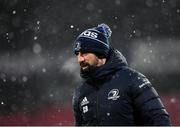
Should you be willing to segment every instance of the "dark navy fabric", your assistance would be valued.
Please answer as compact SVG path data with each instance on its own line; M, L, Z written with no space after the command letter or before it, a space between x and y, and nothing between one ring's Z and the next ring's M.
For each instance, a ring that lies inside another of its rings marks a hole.
M76 54L80 51L84 53L87 52L91 52L96 54L103 55L107 56L109 51L108 49L110 48L106 45L104 45L104 44L92 39L83 37L81 37L75 42L78 43L79 43L80 47L79 49L75 49L75 54Z
M95 71L88 75L82 75L84 81L81 85L76 88L73 98L73 107L74 111L75 125L80 126L82 125L91 126L95 125L102 126L108 125L113 126L117 125L130 126L146 125L151 126L156 125L167 126L171 125L170 123L169 116L162 103L158 94L149 81L144 75L128 67L126 60L122 54L117 50L111 48L108 60L106 64L100 67Z
M74 45L74 52L76 55L79 51L84 52L90 52L96 54L98 56L102 56L107 57L109 52L110 47L109 44L109 39L111 35L112 32L108 25L107 25L103 23L96 27L88 29L81 33L76 39Z

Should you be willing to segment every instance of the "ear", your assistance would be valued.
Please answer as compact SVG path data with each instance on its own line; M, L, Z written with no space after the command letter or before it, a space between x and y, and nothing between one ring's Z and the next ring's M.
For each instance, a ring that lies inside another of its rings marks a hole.
M104 65L106 62L106 58L101 58L103 59L98 59L98 65Z

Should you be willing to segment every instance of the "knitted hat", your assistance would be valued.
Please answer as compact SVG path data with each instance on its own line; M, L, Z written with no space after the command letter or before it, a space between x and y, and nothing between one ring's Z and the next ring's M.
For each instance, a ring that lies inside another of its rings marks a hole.
M84 53L91 52L89 53L93 53L98 56L103 56L107 57L109 52L110 46L109 47L109 42L108 38L110 37L112 32L108 25L104 24L101 24L96 27L88 29L83 32L79 35L75 41L74 49L74 53L76 54L80 51Z

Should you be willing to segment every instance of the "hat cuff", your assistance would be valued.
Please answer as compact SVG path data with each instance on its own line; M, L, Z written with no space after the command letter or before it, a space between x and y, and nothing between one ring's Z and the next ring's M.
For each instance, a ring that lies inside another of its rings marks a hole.
M75 41L80 43L80 48L78 50L82 52L90 52L95 54L96 55L102 55L106 57L108 56L109 50L109 46L108 46L103 43L98 43L100 42L92 39L81 37L79 38ZM77 51L78 52L76 49L75 51L75 55Z

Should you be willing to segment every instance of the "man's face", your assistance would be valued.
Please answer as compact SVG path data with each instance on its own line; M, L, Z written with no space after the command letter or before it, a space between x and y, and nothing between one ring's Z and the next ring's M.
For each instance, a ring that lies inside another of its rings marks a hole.
M91 66L100 66L99 59L95 54L91 53L86 53L78 52L77 55L77 59L79 63L82 70L84 70L90 67Z

